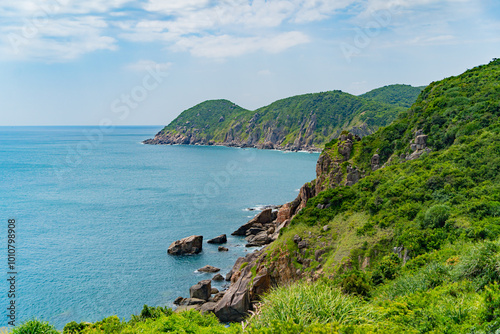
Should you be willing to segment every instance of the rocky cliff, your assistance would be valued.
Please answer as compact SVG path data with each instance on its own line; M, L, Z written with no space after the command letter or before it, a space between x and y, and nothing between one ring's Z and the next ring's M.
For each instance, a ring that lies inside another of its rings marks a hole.
M246 110L227 100L206 101L183 112L153 138L143 141L147 144L219 145L267 149L319 151L325 144L338 137L344 129L360 137L366 136L395 119L397 114L405 109L398 104L398 99L393 97L390 103L385 102L376 92L367 99L338 91L321 93L300 95L280 100L254 111ZM419 90L419 88L407 86L407 91ZM384 91L393 89L389 85Z

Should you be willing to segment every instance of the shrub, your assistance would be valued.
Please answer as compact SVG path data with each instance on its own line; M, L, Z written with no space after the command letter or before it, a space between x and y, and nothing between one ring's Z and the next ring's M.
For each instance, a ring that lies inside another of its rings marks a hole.
M344 276L340 284L343 292L349 294L351 294L365 297L369 295L371 288L367 274L361 271L355 270L344 275Z
M83 330L89 326L89 324L85 323L78 323L74 321L72 321L64 326L63 330L63 334L78 334L82 332Z
M496 282L485 287L484 301L485 307L481 314L481 319L488 323L487 330L491 332L497 331L500 327L500 288L497 282Z
M33 319L24 322L18 326L13 329L11 333L14 334L59 334L55 327L47 322L38 320L37 319Z
M440 228L444 226L450 215L450 208L445 205L434 205L427 210L423 219L421 222L421 228Z
M377 285L382 283L386 280L391 280L395 278L398 271L400 267L401 261L397 255L392 253L384 257L380 262L377 267L374 271L372 277L372 281Z

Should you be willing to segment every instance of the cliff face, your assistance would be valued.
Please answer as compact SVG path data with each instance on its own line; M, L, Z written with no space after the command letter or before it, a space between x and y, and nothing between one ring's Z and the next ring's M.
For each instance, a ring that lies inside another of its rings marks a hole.
M389 124L404 108L398 105L355 96L338 91L301 95L277 101L267 106L251 111L242 108L227 100L219 100L207 101L185 111L154 137L143 142L147 144L219 145L267 149L319 151L326 143L339 136L342 131L346 129L357 136L362 137L372 133L381 126Z

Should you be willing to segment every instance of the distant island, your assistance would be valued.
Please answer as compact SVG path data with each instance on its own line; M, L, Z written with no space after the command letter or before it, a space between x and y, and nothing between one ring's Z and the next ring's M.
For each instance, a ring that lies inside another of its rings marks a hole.
M340 135L341 131L346 130L361 137L371 134L379 128L390 124L400 112L404 111L413 104L424 87L413 87L409 85L396 84L379 88L358 96L352 95L339 90L294 96L279 100L254 111L247 110L227 100L214 100L206 101L184 111L173 121L152 138L144 141L145 144L218 145L267 149L320 151L324 145Z

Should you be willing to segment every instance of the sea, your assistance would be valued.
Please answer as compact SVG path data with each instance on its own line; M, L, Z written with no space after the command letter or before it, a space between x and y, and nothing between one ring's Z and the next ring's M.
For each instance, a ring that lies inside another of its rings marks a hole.
M16 325L33 318L48 321L61 330L67 322L94 322L113 315L126 320L133 314L138 314L144 305L173 307L172 301L178 296L189 297L189 286L214 275L196 271L208 264L220 268L224 277L238 258L256 249L244 247L244 238L229 235L267 205L279 205L293 200L304 183L314 179L318 153L290 152L223 147L219 146L145 145L140 141L154 136L162 126L116 127L66 126L61 127L0 127L0 250L0 268L3 278L0 284L0 327L8 326L13 317ZM204 241L202 253L192 256L172 256L167 254L167 247L174 241L192 235L203 235ZM221 234L227 234L229 252L218 252L217 246L204 242ZM213 283L221 290L227 282Z

